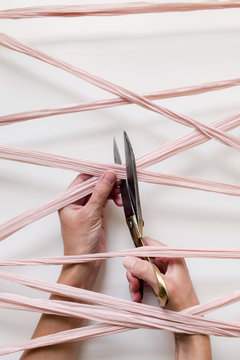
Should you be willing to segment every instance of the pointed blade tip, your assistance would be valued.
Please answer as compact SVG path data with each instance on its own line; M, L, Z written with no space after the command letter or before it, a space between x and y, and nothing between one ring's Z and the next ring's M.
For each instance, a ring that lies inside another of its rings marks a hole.
M115 138L114 136L113 141L114 159L115 163L119 164L123 163L121 161L121 158L117 143Z
M124 141L126 141L130 143L130 141L127 133L124 129L123 133L124 137Z

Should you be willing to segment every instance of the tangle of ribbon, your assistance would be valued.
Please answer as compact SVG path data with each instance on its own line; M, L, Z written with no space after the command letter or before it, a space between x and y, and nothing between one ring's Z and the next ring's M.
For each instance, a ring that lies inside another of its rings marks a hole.
M240 322L214 320L201 316L207 313L240 300L240 290L184 310L176 312L105 295L60 284L50 283L11 273L0 271L0 278L14 282L43 291L69 297L81 301L81 303L38 299L7 293L0 293L0 307L4 308L83 318L94 320L97 324L44 336L19 343L0 347L0 355L68 341L77 341L88 338L101 336L139 328L160 329L191 334L196 333L219 336L240 337ZM174 97L194 95L240 85L240 78L206 83L198 85L144 94L138 94L49 55L42 51L5 34L0 33L0 45L12 50L37 59L59 68L91 84L114 94L114 98L86 103L4 115L0 116L0 126L8 125L23 121L63 114L131 104L135 104L162 115L169 119L180 123L193 129L189 134L163 145L136 159L139 180L152 183L220 193L240 197L240 186L185 176L165 174L147 171L147 167L212 139L240 151L240 140L227 132L240 125L240 110L216 122L206 125L182 114L176 113L153 102L153 100ZM120 180L126 177L124 166L76 159L17 147L0 146L0 158L9 160L91 174L93 177L84 183L66 190L36 207L0 225L0 240L3 240L20 229L92 192L98 178L105 169L113 169ZM145 2L109 4L62 6L43 6L13 9L0 11L0 18L15 19L54 16L70 17L79 16L102 16L181 11L187 11L240 8L240 1L210 1L206 2L161 3ZM129 255L140 256L219 258L240 259L240 250L196 249L144 247L141 248L94 254L24 259L0 259L0 266L31 265L56 265L85 262Z

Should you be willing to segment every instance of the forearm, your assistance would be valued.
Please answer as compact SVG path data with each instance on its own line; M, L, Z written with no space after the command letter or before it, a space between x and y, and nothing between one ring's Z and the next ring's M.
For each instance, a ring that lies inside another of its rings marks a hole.
M210 339L208 336L204 335L194 334L195 335L179 334L174 334L175 346L175 360L212 360L211 349Z
M72 360L76 358L78 349L78 342L70 342L25 351L20 360L52 360L54 359L63 360L67 359ZM58 282L59 283L82 288L87 289L91 288L95 279L94 273L92 270L93 264L87 263L89 264L68 265L64 266L59 277ZM41 317L39 322L33 335L34 338L54 333L79 327L83 325L83 319L44 314ZM50 298L52 300L74 301L74 299L60 296L52 294Z

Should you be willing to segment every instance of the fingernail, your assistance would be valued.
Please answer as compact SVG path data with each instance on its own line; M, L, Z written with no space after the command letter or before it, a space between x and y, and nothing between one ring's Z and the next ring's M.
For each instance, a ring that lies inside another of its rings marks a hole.
M106 171L102 176L102 179L104 182L109 184L112 185L115 183L116 178L116 174L114 172L110 171Z
M134 265L138 260L137 258L130 256L128 256L123 259L123 264L125 268L131 271L132 270Z

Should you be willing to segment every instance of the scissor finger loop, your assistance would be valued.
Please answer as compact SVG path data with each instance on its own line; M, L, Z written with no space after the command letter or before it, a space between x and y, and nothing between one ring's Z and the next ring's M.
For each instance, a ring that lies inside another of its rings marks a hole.
M158 294L156 294L158 299L160 303L160 306L164 308L167 304L169 299L166 285L165 284L163 277L160 271L156 265L151 262L151 264L155 273L158 285Z

